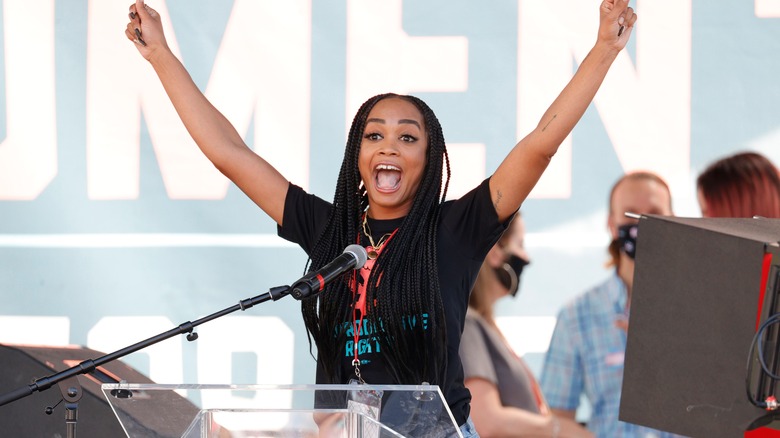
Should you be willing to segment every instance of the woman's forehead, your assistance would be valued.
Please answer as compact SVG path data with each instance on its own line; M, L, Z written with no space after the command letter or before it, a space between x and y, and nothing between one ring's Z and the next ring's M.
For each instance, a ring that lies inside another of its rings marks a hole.
M391 118L399 118L416 120L422 125L423 118L422 114L415 104L405 99L398 97L390 97L381 100L375 104L369 113L368 119L377 118L384 119Z

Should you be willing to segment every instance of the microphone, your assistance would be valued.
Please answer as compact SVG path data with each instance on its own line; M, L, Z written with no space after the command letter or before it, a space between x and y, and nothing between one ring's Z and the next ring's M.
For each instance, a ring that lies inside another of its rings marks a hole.
M352 269L359 269L363 267L367 260L367 253L365 248L356 244L352 244L347 247L342 254L337 257L331 262L318 270L307 274L293 284L291 293L294 298L298 300L309 297L323 290L326 284L330 283L334 279Z

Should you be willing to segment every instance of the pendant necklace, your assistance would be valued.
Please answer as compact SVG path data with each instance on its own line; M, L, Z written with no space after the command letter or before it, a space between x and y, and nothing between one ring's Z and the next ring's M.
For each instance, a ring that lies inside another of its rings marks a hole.
M362 227L362 231L367 237L371 245L367 249L367 254L369 259L373 260L377 258L380 251L397 229L392 232L386 233L381 237L377 243L374 242L371 232L370 228L367 223L367 209L363 216Z

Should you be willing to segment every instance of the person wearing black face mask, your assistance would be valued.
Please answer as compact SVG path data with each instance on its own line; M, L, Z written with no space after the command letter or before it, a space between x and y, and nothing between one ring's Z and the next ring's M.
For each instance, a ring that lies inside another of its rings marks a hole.
M515 297L519 289L519 280L525 266L529 264L528 260L514 254L507 254L504 261L498 267L494 267L493 270L501 285L508 290L510 296Z
M479 434L483 438L494 436L577 437L593 437L588 432L573 421L553 417L542 395L536 380L522 358L514 353L496 323L494 316L494 305L504 297L518 295L522 271L529 263L529 258L523 245L524 233L524 223L519 214L498 242L489 252L480 270L471 295L460 347L460 355L463 366L466 386L471 393L471 417Z
M625 213L672 215L671 194L668 186L658 175L648 172L633 172L623 176L614 185L610 194L608 224L611 240L608 250L611 257L609 266L615 269L604 281L569 301L559 313L541 373L541 387L554 413L560 416L574 419L583 394L587 398L592 409L586 426L599 438L649 437L656 438L669 438L675 435L620 421L619 412L625 354L636 253L642 250L636 243L639 228L636 219L626 217Z
M616 240L619 251L624 252L631 260L635 259L637 238L638 234L638 223L630 223L618 227L618 236Z

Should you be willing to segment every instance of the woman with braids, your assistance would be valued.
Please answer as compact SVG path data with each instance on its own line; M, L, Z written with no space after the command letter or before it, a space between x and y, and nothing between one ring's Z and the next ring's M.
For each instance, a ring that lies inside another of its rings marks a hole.
M514 147L492 176L458 200L444 202L449 172L446 149L439 121L429 107L416 97L385 94L366 100L353 119L332 204L306 192L291 183L245 144L230 122L206 99L167 45L158 13L138 0L131 7L126 36L153 67L186 128L206 157L279 225L279 235L299 244L310 257L310 269L318 269L334 259L349 245L357 243L367 247L370 260L350 281L332 281L321 295L302 301L302 312L307 329L317 348L317 383L346 383L355 378L371 384L420 384L424 382L440 386L455 419L467 437L475 435L469 416L469 392L464 386L458 351L470 290L484 258L543 173L561 142L566 138L589 105L616 56L625 47L637 17L626 0L603 0L597 42L570 82L541 118L540 124Z

